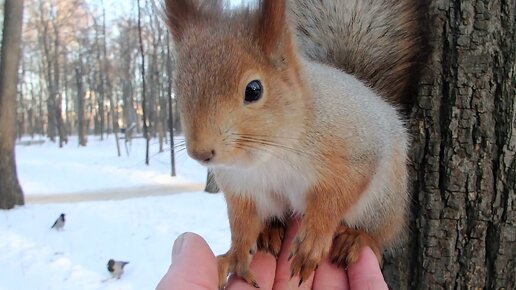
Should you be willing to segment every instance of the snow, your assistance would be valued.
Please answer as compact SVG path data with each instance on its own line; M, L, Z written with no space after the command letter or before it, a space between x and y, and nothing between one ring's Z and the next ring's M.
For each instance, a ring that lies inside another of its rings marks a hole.
M77 138L71 137L68 145L59 149L55 143L47 142L41 145L17 146L16 151L16 158L19 178L27 195L38 195L64 193L82 193L108 189L123 188L131 188L141 186L170 185L185 184L195 182L204 183L206 179L206 169L189 158L184 150L180 151L177 155L176 159L178 177L170 178L170 151L166 150L160 154L157 140L151 140L150 165L145 167L145 148L144 139L133 139L127 156L123 140L120 143L122 156L118 158L113 135L111 138L101 142L95 137L89 137L89 144L85 147L77 147ZM178 139L175 144L182 144L184 140ZM169 149L169 145L164 146Z
M186 231L196 232L206 239L216 254L224 253L231 243L225 202L221 194L209 194L201 192L185 192L162 196L146 196L137 198L67 203L30 203L22 207L0 212L0 290L51 289L92 289L129 290L154 289L170 264L171 247L177 236ZM92 192L102 192L107 195L115 189L132 189L144 186L169 186L205 182L206 171L182 153L178 158L178 178L170 178L169 152L157 153L157 145L154 141L150 166L144 166L143 140L134 140L131 156L117 157L113 139L101 142L91 137L88 146L84 148L75 147L73 139L65 148L59 149L56 144L48 142L42 145L17 146L16 153L19 176L27 197L36 196L51 196L57 193L65 195L88 195ZM111 258L130 262L120 280L112 280L106 268L107 261ZM63 232L49 229L61 212L66 213L66 224Z

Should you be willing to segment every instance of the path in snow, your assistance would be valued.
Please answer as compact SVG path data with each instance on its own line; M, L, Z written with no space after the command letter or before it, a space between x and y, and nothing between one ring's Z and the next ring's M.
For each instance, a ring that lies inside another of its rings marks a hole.
M61 203L69 203L91 201L122 200L141 197L158 196L163 196L188 192L199 192L204 190L205 185L198 183L191 183L187 184L163 185L153 185L128 188L110 189L87 192L70 194L66 193L56 194L34 195L25 195L25 202L28 204L38 204Z

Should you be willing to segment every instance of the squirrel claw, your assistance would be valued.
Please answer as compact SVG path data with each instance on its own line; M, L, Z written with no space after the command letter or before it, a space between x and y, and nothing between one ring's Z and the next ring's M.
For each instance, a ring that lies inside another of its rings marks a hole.
M274 219L267 223L265 227L259 236L257 242L257 246L258 250L261 250L272 254L277 259L279 255L284 237L285 236L286 226L280 220Z

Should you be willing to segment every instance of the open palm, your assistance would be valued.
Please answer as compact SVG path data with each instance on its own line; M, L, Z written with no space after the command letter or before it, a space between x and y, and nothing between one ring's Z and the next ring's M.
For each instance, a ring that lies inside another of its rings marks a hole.
M261 290L277 290L292 289L309 290L348 289L352 290L361 289L373 289L377 290L388 289L382 274L376 257L371 249L367 248L363 250L357 263L352 265L346 270L336 267L327 260L323 261L313 275L298 288L299 280L295 277L290 280L290 264L287 260L290 244L298 229L298 223L292 223L287 231L284 243L278 260L270 254L259 252L254 255L250 268L256 276L257 281ZM210 290L217 289L218 281L216 257L203 238L195 234L185 233L176 240L172 252L172 263L168 271L157 286L156 290ZM255 288L237 277L231 276L226 290L254 290Z

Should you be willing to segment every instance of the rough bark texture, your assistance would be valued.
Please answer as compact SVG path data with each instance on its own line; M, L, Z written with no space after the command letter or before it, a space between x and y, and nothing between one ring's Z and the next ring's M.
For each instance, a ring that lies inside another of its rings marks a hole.
M24 204L23 193L18 181L15 160L15 154L14 149L16 133L16 104L18 71L23 13L23 0L5 0L4 21L0 69L0 209L9 209L15 206Z
M515 14L516 4L515 0L432 0L430 7L431 30L429 36L434 51L421 81L418 98L411 112L410 121L413 139L412 158L414 208L407 245L394 259L388 258L384 266L384 272L392 289L516 289L516 208L515 199L516 177L516 125L515 76L516 66L515 29L516 23Z

